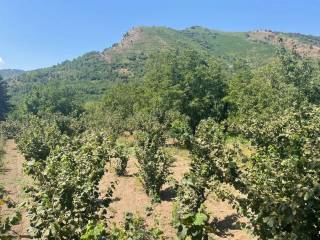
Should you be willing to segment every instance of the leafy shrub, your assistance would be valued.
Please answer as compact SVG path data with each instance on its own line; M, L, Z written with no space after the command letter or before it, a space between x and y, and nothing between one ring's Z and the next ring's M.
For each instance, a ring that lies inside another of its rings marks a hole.
M136 240L160 240L165 239L163 236L163 232L158 228L156 227L149 229L146 226L144 219L135 216L131 213L126 213L123 226L117 227L115 224L109 228L107 232L105 225L101 223L95 224L91 222L87 225L86 232L81 238L81 240L106 240L104 239L113 240L129 240L127 239Z
M5 121L0 123L0 130L5 138L7 138L11 139L17 137L18 133L19 135L20 127L20 123L18 121L12 120L7 120Z
M1 239L14 239L14 232L11 231L13 226L18 224L21 222L21 218L22 218L21 214L18 210L12 214L8 216L5 216L1 214L0 219L0 233ZM3 188L0 185L0 211L6 208L11 209L16 207L16 203L11 200L6 194Z
M33 171L37 174L32 176L37 180L33 186L28 188L27 191L31 199L28 203L28 213L31 229L30 233L36 238L49 239L80 239L80 236L85 232L85 228L89 221L98 222L105 214L100 211L109 204L113 186L103 199L99 199L98 185L104 173L104 167L107 160L108 152L108 144L102 136L87 133L82 136L78 137L73 140L65 139L57 146L52 150L46 160L46 163L42 171Z
M127 213L125 216L124 227L118 228L120 227L113 226L110 231L110 234L109 239L112 240L126 240L130 239L135 240L159 240L164 239L163 234L163 233L160 229L156 228L147 229L143 219L138 217L136 217L131 213Z
M4 143L4 138L1 132L0 133L0 170L2 170L3 164L4 146L5 142Z
M192 160L191 164L191 168L182 180L178 189L177 198L177 208L174 214L175 226L178 230L178 236L182 239L208 239L208 234L213 231L209 223L209 217L205 210L204 203L206 201L208 192L216 183L231 183L239 187L243 184L237 179L240 174L234 161L232 153L226 146L226 137L224 133L224 126L215 122L213 119L210 119L201 121L196 131L191 147Z
M190 171L196 176L198 176L198 181L202 181L203 187L209 187L210 182L229 183L238 188L244 187L240 180L241 172L237 165L235 154L237 153L237 146L233 146L234 148L227 147L226 136L225 131L227 130L223 124L219 124L212 119L202 120L197 128L191 150L192 156L191 168Z
M36 117L37 116L30 116L22 126L21 131L17 139L17 143L18 147L21 152L25 157L27 161L35 160L36 161L42 161L46 159L50 153L50 149L54 147L54 146L58 144L61 137L61 133L58 127L54 122Z
M178 230L178 238L180 239L201 240L208 240L209 238L208 233L213 231L209 223L209 215L205 212L204 208L200 208L197 213L189 213L182 216L179 220L179 224L176 226Z
M46 159L49 155L51 151L54 147L58 145L62 137L63 137L57 125L53 122L39 118L34 116L30 116L27 122L23 125L22 125L20 133L17 139L17 145L20 151L25 157L26 161L24 170L33 177L41 173L45 168L46 163ZM35 171L39 171L38 173Z
M318 216L320 215L320 187L319 183L320 169L319 155L320 141L320 130L319 126L320 116L320 110L317 106L312 108L300 109L300 111L288 110L285 115L279 118L275 118L266 123L265 128L257 129L257 132L263 133L264 144L258 145L256 154L247 160L249 165L241 178L246 187L242 191L246 197L236 199L239 203L239 208L244 215L248 217L256 235L261 239L320 239L320 221Z
M75 89L68 87L63 87L55 85L43 85L39 87L39 86L28 94L21 105L21 110L23 114L31 114L40 116L46 112L53 113L59 113L63 115L69 115L73 113L77 115L84 111L83 110L82 107L76 102L75 98L76 94Z
M10 99L8 94L7 91L8 90L7 87L8 87L7 82L3 80L2 76L0 76L0 121L3 121L6 117L7 114L11 109Z
M122 176L125 174L129 158L128 159L128 154L125 148L125 146L119 144L115 144L117 145L113 148L111 155L112 160L114 163L115 167L115 171L118 176Z
M201 181L198 181L197 177L191 174L183 178L178 189L176 207L173 211L174 226L178 231L178 235L179 239L205 240L208 239L208 233L212 231L209 224L209 217L205 210L203 203L206 200L205 191L206 190Z
M140 137L136 151L136 155L139 163L139 175L141 179L147 194L152 197L153 201L158 202L160 201L160 191L162 186L168 181L168 177L171 173L170 168L174 160L166 154L162 148L165 143L162 130L158 129L158 130L148 133L144 132Z
M87 225L85 234L81 236L80 240L104 240L108 239L107 236L106 226L104 224L100 223L95 224L92 222L91 222Z
M185 119L176 119L172 121L171 126L170 132L171 137L172 137L178 140L179 144L182 146L189 147L191 142L192 136L192 131L189 126L188 121Z

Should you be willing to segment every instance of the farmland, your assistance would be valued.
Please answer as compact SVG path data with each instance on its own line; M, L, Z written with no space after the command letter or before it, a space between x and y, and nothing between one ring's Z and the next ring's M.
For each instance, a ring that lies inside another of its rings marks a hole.
M308 240L320 238L319 202L320 192L319 178L320 118L320 60L315 52L300 50L308 44L317 43L317 38L292 34L268 33L269 38L261 38L261 33L227 33L196 27L178 31L166 28L144 27L129 31L120 43L100 53L91 53L50 68L16 74L0 81L1 157L2 162L1 189L1 236L5 239L19 238L92 240L96 239L127 240L189 239L193 240L224 239L301 239ZM301 41L298 49L292 49L288 39L275 43L269 35ZM153 51L155 42L162 51Z

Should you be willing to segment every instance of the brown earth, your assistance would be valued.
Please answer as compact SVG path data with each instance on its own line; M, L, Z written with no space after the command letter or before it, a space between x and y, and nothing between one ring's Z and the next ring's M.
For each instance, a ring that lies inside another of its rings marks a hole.
M9 197L17 204L21 204L25 200L25 196L23 193L23 187L27 185L31 180L27 176L23 174L23 164L24 158L18 151L14 140L7 140L4 148L5 152L4 157L4 165L1 173L0 174L0 183L4 188ZM25 211L22 207L18 209L22 212L22 219L21 223L13 228L13 235L19 236L19 239L28 239L30 238L27 232L29 226L29 222L26 216ZM0 212L5 215L13 213L16 209L1 209Z
M112 202L108 211L108 217L110 222L119 225L123 222L123 219L126 212L130 212L145 219L148 227L157 226L171 239L175 239L176 231L172 225L172 212L175 195L173 188L173 183L165 185L161 194L162 200L160 204L152 205L150 198L146 194L142 187L137 175L138 170L137 161L134 157L130 157L126 176L118 177L113 173L111 166L108 167L108 171L100 182L100 189L102 194L104 194L112 182L118 182L113 197L114 201ZM206 203L207 209L217 220L216 227L218 231L217 235L212 236L218 240L250 240L255 239L247 231L239 228L237 223L245 221L245 219L239 217L234 209L228 203L217 200L214 196L210 196ZM189 169L190 160L186 152L175 151L173 155L176 161L172 169L173 173L173 178L178 182L183 176Z
M299 40L292 38L286 37L283 35L275 32L269 31L264 31L260 31L249 32L248 34L248 38L253 41L257 41L269 43L275 45L283 45L287 48L293 50L294 50L302 56L314 58L320 58L320 47L304 43L299 41Z
M174 183L167 184L163 189L161 194L162 202L156 205L152 204L150 198L146 195L138 178L136 175L138 170L136 158L131 157L128 165L126 177L117 177L107 165L108 170L100 183L101 194L105 193L112 181L116 181L117 185L113 196L114 200L111 204L108 210L109 221L118 225L121 223L126 212L131 212L145 218L148 226L154 226L158 223L159 228L163 230L166 236L175 239L176 231L172 226L172 210L174 202L175 193L172 187ZM5 145L4 165L4 169L0 177L0 181L11 198L18 203L24 202L25 197L22 190L31 180L23 174L22 168L24 159L22 155L19 153L13 140L8 140ZM215 239L224 240L228 239L233 240L248 240L255 239L247 232L239 228L237 223L245 220L239 217L234 209L228 203L217 200L214 196L210 196L206 204L209 213L217 218L216 227L218 231L217 235L213 235ZM173 178L177 181L181 180L183 174L189 170L190 159L187 151L176 150L170 151L176 160L172 169L173 173ZM23 215L23 219L21 223L14 228L14 232L22 239L28 239L27 229L29 225L28 219L22 209Z

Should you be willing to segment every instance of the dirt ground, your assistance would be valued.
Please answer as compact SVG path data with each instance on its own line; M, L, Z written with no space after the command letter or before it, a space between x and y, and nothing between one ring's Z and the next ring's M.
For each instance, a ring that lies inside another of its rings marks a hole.
M9 197L18 204L23 202L25 198L23 191L23 187L27 185L30 180L28 177L23 174L23 164L24 158L18 151L15 142L12 140L7 140L4 148L5 152L4 157L4 166L2 171L0 174L0 183L4 188ZM22 209L22 219L21 223L13 228L14 234L20 236L19 240L20 239L28 239L30 238L27 232L27 230L29 223L23 208ZM1 209L1 214L9 214L15 210L9 210L11 211L5 209Z
M162 202L156 205L152 205L150 198L146 195L138 178L136 175L138 170L136 158L131 157L129 161L126 176L120 177L116 176L109 165L106 167L108 170L100 183L100 190L102 194L106 192L111 182L116 181L117 183L112 202L108 210L108 215L110 223L120 224L126 212L131 212L146 219L148 226L154 226L158 224L158 227L163 230L166 236L175 239L176 231L172 226L172 210L174 202L175 194L172 188L173 183L167 184L163 189L161 195ZM18 151L14 140L8 140L5 145L4 166L3 172L0 175L0 181L11 198L18 203L22 203L25 198L22 189L26 185L32 180L24 175L22 169L24 158ZM254 239L251 235L244 230L238 228L236 222L244 220L239 218L235 210L226 202L222 202L210 196L206 204L209 212L218 219L217 225L219 233L213 237L219 240L250 240ZM173 173L173 178L177 181L181 180L184 174L189 168L190 160L187 151L176 150L171 152L176 161L172 169ZM23 212L23 221L13 229L20 237L20 239L30 239L27 230L29 224L28 219ZM5 211L3 208L1 214Z
M108 168L109 170L100 182L100 189L102 194L106 192L111 182L117 182L116 190L113 195L114 200L111 204L108 213L109 221L118 225L122 223L125 213L130 212L144 218L150 227L158 224L158 227L164 232L167 237L174 239L176 238L176 231L172 226L172 210L174 202L175 193L172 189L172 185L168 184L164 187L161 194L162 202L156 205L152 205L151 201L144 191L140 182L136 175L138 170L137 165L137 160L132 156L129 161L126 176L118 177L114 174L111 167ZM221 240L250 240L255 239L245 230L237 228L237 222L244 220L239 218L236 212L228 203L217 200L213 197L210 197L206 203L208 212L213 214L218 220L217 225L218 231L218 235L213 235L214 239ZM172 169L174 180L175 178L178 182L188 170L190 161L188 155L184 152L182 153L178 151L173 154L176 161Z

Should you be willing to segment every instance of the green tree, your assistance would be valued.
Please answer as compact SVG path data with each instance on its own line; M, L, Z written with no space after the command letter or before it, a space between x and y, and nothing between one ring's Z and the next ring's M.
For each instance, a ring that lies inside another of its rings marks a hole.
M209 220L209 215L206 213L204 205L209 191L213 191L217 193L216 185L223 183L230 183L238 187L242 187L239 181L240 172L233 158L233 152L226 147L226 138L224 125L218 123L211 119L201 121L197 129L193 140L191 149L192 157L191 167L189 171L182 180L178 189L177 198L177 208L175 214L176 227L178 230L179 239L208 240L208 233L215 231L210 227Z
M320 108L314 107L304 107L297 111L294 109L289 109L280 117L274 117L265 123L264 127L257 129L264 136L256 147L256 152L253 156L246 160L247 163L242 175L241 179L246 187L242 189L242 193L247 197L237 197L241 212L248 217L256 235L261 239L319 239L320 222L319 218L320 210L320 185L319 181L320 171L319 153L320 143L320 130L319 126L320 114Z
M147 194L151 197L154 202L160 202L160 191L162 187L168 180L169 175L171 175L171 171L170 168L173 163L173 159L165 152L163 148L165 144L165 140L162 127L156 129L152 129L152 131L140 133L136 150L136 155L138 160L139 166L139 176L141 180Z
M9 100L9 97L7 93L7 85L5 81L3 80L1 76L0 77L0 121L4 120L6 116L6 115L10 109L11 108Z
M45 239L79 239L85 233L88 222L100 222L104 217L105 213L103 210L110 202L113 186L113 184L105 196L99 198L99 183L104 173L104 168L106 163L109 149L107 140L101 135L85 133L80 136L73 139L65 139L61 140L60 144L54 147L46 159L44 166L29 173L36 180L35 183L26 190L30 197L27 206L31 229L30 233L36 238Z
M277 58L272 63L254 70L251 70L247 65L240 66L229 83L229 87L228 94L225 99L229 106L229 123L233 125L236 130L246 134L250 137L250 128L254 126L259 126L269 119L270 117L275 115L280 116L286 108L302 104L303 100L300 96L298 88L291 82L287 81L282 69L281 64Z
M171 109L176 110L189 117L191 127L194 131L201 119L212 117L219 121L225 117L225 106L222 99L225 95L226 88L225 79L219 63L211 58L193 50L186 50L172 53L163 53L155 55L150 59L146 67L144 94L149 97L150 101L145 102L145 107L156 105L161 107L166 110Z
M79 115L83 110L81 106L77 103L76 98L76 94L75 90L71 88L67 88L59 86L51 85L47 85L49 86L45 86L39 87L34 90L24 98L22 109L23 114L28 114L41 115L46 112L53 113L59 113L63 115L69 115L72 113Z

